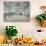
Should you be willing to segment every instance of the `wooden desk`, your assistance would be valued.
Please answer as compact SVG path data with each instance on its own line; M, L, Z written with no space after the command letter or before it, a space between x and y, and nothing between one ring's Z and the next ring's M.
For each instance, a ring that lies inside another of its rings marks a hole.
M30 44L30 45L26 43L22 44L24 45L18 45L20 44L14 46L46 46L46 44L37 45L33 44Z

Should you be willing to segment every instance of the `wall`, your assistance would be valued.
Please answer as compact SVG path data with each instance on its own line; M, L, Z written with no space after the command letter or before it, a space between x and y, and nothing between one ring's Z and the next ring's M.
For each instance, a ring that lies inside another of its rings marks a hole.
M46 0L26 0L28 1L30 2L30 22L4 22L3 19L4 14L3 16L4 12L3 6L4 8L3 4L4 5L3 3L5 0L1 0L0 3L0 33L3 34L4 34L4 29L6 25L15 25L17 27L18 31L19 31L18 36L21 36L23 33L24 36L28 36L28 37L32 35L32 34L36 34L36 30L39 29L41 29L46 30L46 28L40 27L37 22L35 18L36 15L41 13L40 6L45 5L46 5ZM25 1L25 0L21 0L21 1ZM18 0L14 0L16 1ZM9 0L6 0L7 1ZM11 1L13 0L10 0ZM41 36L40 35L40 37L41 37Z

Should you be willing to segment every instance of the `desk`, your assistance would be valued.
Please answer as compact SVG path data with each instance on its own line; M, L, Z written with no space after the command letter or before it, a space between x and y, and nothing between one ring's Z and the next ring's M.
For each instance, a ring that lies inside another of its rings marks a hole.
M46 44L37 45L33 44L30 44L30 45L26 43L22 44L24 45L14 45L17 46L46 46Z

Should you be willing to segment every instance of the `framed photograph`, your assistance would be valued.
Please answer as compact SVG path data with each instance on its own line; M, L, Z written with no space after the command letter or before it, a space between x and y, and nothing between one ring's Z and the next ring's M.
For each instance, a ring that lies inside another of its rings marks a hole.
M7 22L26 22L30 21L30 3L27 1L22 1L18 2L14 1L5 1L4 4L4 21Z

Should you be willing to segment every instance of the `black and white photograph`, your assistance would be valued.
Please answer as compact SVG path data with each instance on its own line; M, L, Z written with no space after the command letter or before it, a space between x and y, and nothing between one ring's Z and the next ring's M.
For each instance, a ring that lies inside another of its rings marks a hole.
M30 21L30 3L27 1L18 1L20 2L12 1L7 2L9 1L5 1L4 4L4 21L7 22L26 22Z

